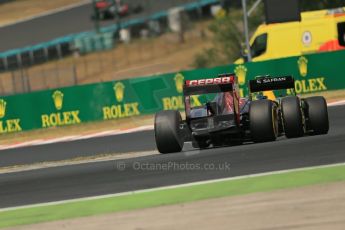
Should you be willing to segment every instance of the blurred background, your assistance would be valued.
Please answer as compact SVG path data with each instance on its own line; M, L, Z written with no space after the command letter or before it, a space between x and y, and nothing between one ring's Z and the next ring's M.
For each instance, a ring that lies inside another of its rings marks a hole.
M242 7L241 0L100 0L87 1L79 0L62 0L50 1L28 0L0 0L0 95L8 95L46 89L141 76L145 76L193 68L210 67L232 63L240 57L245 45ZM247 7L251 12L248 18L250 36L265 19L264 6L261 1L247 0ZM314 10L339 7L345 5L343 0L325 1L301 0L301 11Z

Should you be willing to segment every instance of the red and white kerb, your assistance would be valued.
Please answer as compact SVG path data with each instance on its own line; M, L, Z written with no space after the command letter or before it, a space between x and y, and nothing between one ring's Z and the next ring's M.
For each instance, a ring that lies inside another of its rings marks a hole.
M205 85L222 84L229 84L234 82L234 77L232 76L226 76L228 77L211 78L207 79L193 80L187 80L186 82L186 86L201 86Z

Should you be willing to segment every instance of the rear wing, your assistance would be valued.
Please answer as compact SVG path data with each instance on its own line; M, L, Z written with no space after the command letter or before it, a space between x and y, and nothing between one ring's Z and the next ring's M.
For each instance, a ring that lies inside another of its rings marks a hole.
M264 76L266 77L259 77L254 80L250 80L249 83L249 89L251 93L253 93L263 91L267 91L285 89L293 89L295 88L294 79L292 76L288 76L276 77Z
M183 92L185 96L196 95L207 94L211 93L226 92L233 91L233 85L236 81L236 79L235 74L221 74L216 78L212 78L196 80L186 80L183 88Z

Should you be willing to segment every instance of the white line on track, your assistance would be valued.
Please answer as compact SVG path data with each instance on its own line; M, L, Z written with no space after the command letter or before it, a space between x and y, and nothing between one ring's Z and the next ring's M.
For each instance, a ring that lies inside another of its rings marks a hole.
M155 150L150 151L134 152L119 153L107 154L102 154L86 157L79 157L74 159L70 159L58 161L41 162L25 165L18 165L0 168L0 174L8 174L12 173L25 172L35 170L51 168L67 166L74 166L91 163L110 162L108 161L123 160L133 158L156 155L160 154Z
M79 140L88 139L99 137L112 136L125 134L143 131L153 130L153 126L152 125L149 125L145 126L141 126L136 128L119 130L112 130L95 133L92 134L80 135L67 136L58 138L50 139L45 140L43 139L36 140L13 144L7 145L0 145L0 150L13 149L21 147L31 146L42 145L50 144L54 143L67 142Z
M326 104L330 107L337 106L345 105L345 100L340 100L342 101L338 101Z
M182 184L169 186L165 186L149 189L138 190L134 191L126 192L111 194L81 198L65 200L52 202L43 203L30 205L26 205L14 207L0 209L0 212L3 212L16 210L30 208L49 206L55 205L66 204L75 202L79 202L93 200L109 198L124 196L138 194L151 192L164 190L171 189L187 187L198 185L210 184L219 182L223 182L243 179L250 178L272 175L282 174L286 173L303 171L317 169L327 168L339 166L344 166L345 163L339 163L335 164L307 167L294 169L282 170L263 173L259 173L255 174L241 176L218 179L208 180L196 182Z

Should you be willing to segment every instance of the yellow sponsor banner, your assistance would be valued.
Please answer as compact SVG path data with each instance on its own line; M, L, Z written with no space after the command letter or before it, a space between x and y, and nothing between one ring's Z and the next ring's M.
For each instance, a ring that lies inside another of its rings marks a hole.
M141 114L139 110L139 103L135 102L134 103L130 103L121 105L116 105L103 107L103 120L117 119L121 118L125 118L135 116L137 116Z
M115 100L117 103L113 105L108 106L104 106L102 109L103 115L103 120L117 119L122 118L126 118L140 115L141 113L139 109L139 102L123 103L123 101L126 95L125 85L121 82L116 82L113 87Z
M0 123L0 132L1 134L6 133L10 133L23 131L22 130L20 123L20 119L10 119L8 120L1 120Z
M328 90L327 86L325 82L325 77L318 77L316 78L312 78L304 80L295 80L295 89L297 94L302 94L315 92L324 91ZM290 90L288 90L288 94L291 94Z
M42 128L47 128L61 126L67 125L80 124L81 122L81 118L80 120L79 115L80 111L76 110L77 111L57 112L59 113L44 114L41 116L42 126Z
M183 96L175 96L171 97L166 97L162 98L163 110L179 110L184 109L184 105ZM199 95L192 95L191 98L191 105L194 107L203 105L200 101L199 99Z
M7 133L19 132L22 131L22 128L20 124L21 119L4 119L5 120L0 120L0 134ZM6 116L6 109L7 103L4 99L0 99L0 119L2 119Z
M80 124L81 122L80 115L80 111L78 110L73 110L75 111L53 112L55 113L46 114L42 114L41 117L41 127L44 128L56 127L60 126L69 125ZM54 105L56 110L60 111L63 107L64 98L64 94L61 91L57 90L53 92L52 97Z

